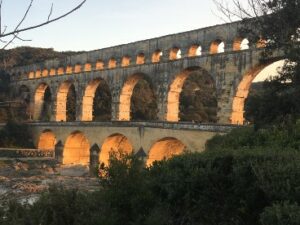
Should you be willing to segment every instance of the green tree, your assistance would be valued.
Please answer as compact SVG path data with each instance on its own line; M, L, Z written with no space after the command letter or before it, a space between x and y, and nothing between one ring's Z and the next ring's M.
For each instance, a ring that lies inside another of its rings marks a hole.
M249 35L250 41L255 42L260 38L266 39L266 47L261 59L267 61L272 57L274 51L283 51L286 63L281 74L273 79L265 82L263 92L253 96L250 95L246 108L248 109L247 117L251 120L258 124L281 123L291 119L294 121L300 116L300 103L299 99L300 85L300 31L299 27L300 21L300 0L252 0L242 1L240 0L226 1L215 0L216 4L223 15L230 19L242 19L242 27L240 30L241 35Z

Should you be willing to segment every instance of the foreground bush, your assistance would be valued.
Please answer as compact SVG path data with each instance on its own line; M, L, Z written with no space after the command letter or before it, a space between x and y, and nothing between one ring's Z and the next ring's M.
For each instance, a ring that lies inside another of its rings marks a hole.
M18 123L10 121L5 125L3 129L0 130L0 147L17 148L34 148L34 145L32 140L31 133L27 125L26 124Z
M274 126L270 128L264 128L256 130L252 127L248 127L240 128L232 130L229 134L223 136L219 135L216 136L207 142L206 150L211 151L237 150L249 150L257 148L266 149L270 149L285 150L289 149L300 150L300 120L297 124L293 124L288 126Z
M112 158L110 167L102 169L101 173L99 191L92 193L84 193L74 190L65 190L58 188L52 188L45 194L32 206L27 205L11 204L2 217L1 225L21 224L36 225L78 225L153 225L226 225L230 224L243 225L268 225L272 223L277 224L299 224L297 215L299 210L300 198L300 155L298 151L277 151L254 149L250 151L209 151L203 154L186 154L169 160L156 163L150 168L145 168L141 161L131 156L127 156L120 159Z

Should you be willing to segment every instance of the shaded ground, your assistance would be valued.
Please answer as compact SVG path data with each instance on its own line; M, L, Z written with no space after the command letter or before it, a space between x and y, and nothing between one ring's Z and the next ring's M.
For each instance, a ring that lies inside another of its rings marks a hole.
M5 160L0 160L0 204L15 199L22 202L26 201L30 202L35 200L42 192L46 191L52 185L59 185L65 188L79 189L85 191L92 191L98 189L98 179L90 176L87 168L82 166L66 167L58 166L54 160L36 160L32 159L24 161L16 160L11 161Z

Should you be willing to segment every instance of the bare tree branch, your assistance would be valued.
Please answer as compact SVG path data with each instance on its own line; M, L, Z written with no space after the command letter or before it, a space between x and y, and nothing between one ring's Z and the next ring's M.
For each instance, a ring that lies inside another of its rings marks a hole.
M52 2L51 7L47 20L48 21L49 21L51 16L53 12L53 4Z
M36 25L27 27L25 28L19 29L19 27L18 25L14 31L2 34L0 34L0 38L2 38L8 36L13 35L17 33L18 34L22 32L38 28L54 22L59 20L69 15L75 11L82 7L82 5L88 0L84 0L78 5L74 8L66 13L53 19L51 19ZM25 15L19 24L21 24L24 20L28 13L28 10L29 12L31 6L30 5L26 11ZM31 0L31 4L32 2L34 0Z
M29 5L26 10L22 18L18 24L15 28L13 32L10 34L18 33L17 31L22 24L26 18L32 6L32 4L34 0L31 0ZM3 34L0 34L0 37L2 37L1 35ZM4 33L3 35L5 35Z

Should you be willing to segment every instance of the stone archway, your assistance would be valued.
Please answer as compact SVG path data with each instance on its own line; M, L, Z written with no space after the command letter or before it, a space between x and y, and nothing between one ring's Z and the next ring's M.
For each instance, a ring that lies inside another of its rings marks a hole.
M90 145L88 140L82 132L78 131L71 133L67 139L64 146L63 155L63 164L71 164L88 165L90 161Z
M170 137L166 137L166 138L161 139L154 143L149 152L147 163L147 166L151 166L155 161L160 161L166 159L168 159L176 155L182 154L184 151L186 147L181 141L175 138Z
M39 120L43 117L42 113L44 113L46 112L43 112L45 107L45 96L49 96L45 94L49 93L50 99L51 99L51 92L49 86L45 83L43 83L39 85L35 92L34 101L34 112L33 119L35 120ZM51 112L51 107L50 106L47 110L50 114ZM48 118L49 120L51 119L49 118ZM49 116L50 118L50 115Z
M116 157L119 154L131 154L133 150L132 144L131 143L127 137L121 134L114 134L112 135L111 135L105 139L101 148L101 153L100 151L99 159L100 163L105 163L103 164L108 165L109 163L109 159L111 154L117 154Z
M132 112L131 113L132 105L132 97L134 93L136 87L143 81L145 86L145 90L140 90L144 92L147 88L148 92L151 92L149 96L151 102L149 105L148 103L144 105L144 108L154 105L151 109L152 110L156 111L156 112L152 113L156 115L150 115L151 119L156 119L157 115L157 108L156 101L156 97L154 93L153 89L145 74L140 73L136 74L135 74L128 77L123 86L121 91L119 105L118 120L123 121L130 121ZM147 117L142 119L147 120ZM146 96L139 96L140 98Z
M169 88L167 98L167 107L166 120L172 122L178 122L180 119L179 112L180 114L180 97L183 90L184 85L187 79L194 74L196 75L200 75L201 78L206 78L204 79L203 80L204 84L202 85L206 85L206 82L210 82L207 85L212 92L212 93L216 94L215 86L214 81L210 74L205 70L199 67L192 67L184 70L180 73L176 75ZM199 87L196 88L200 89ZM213 97L216 98L216 96Z
M56 104L56 115L55 120L58 121L67 121L67 109L68 111L67 105L68 95L70 92L70 90L74 92L76 97L76 93L75 88L73 83L69 81L64 81L60 86L57 93ZM75 105L76 107L76 104Z
M244 116L244 112L245 102L249 94L250 89L253 82L263 71L269 68L272 70L265 72L267 73L269 72L268 76L269 75L273 75L269 73L276 73L276 70L270 68L273 65L277 63L284 62L284 60L280 60L278 61L272 61L265 64L258 65L254 67L247 72L245 74L239 84L236 90L235 96L234 96L232 104L232 111L230 119L231 123L232 124L236 124L240 125L244 124L245 119Z
M112 102L110 91L107 84L104 80L100 79L95 79L89 83L85 90L83 99L82 104L82 115L81 120L84 121L94 121L95 119L95 109L96 108L96 112L99 107L96 107L95 106L95 97L104 98L110 98L110 105L107 105L108 109L104 109L107 110L110 114L111 117L111 100ZM105 89L106 90L103 90L107 92L104 94L108 96L96 96L96 95L100 90L101 88Z
M47 130L43 131L39 138L38 144L37 147L40 150L49 150L53 151L55 150L56 138L54 133L50 130Z

